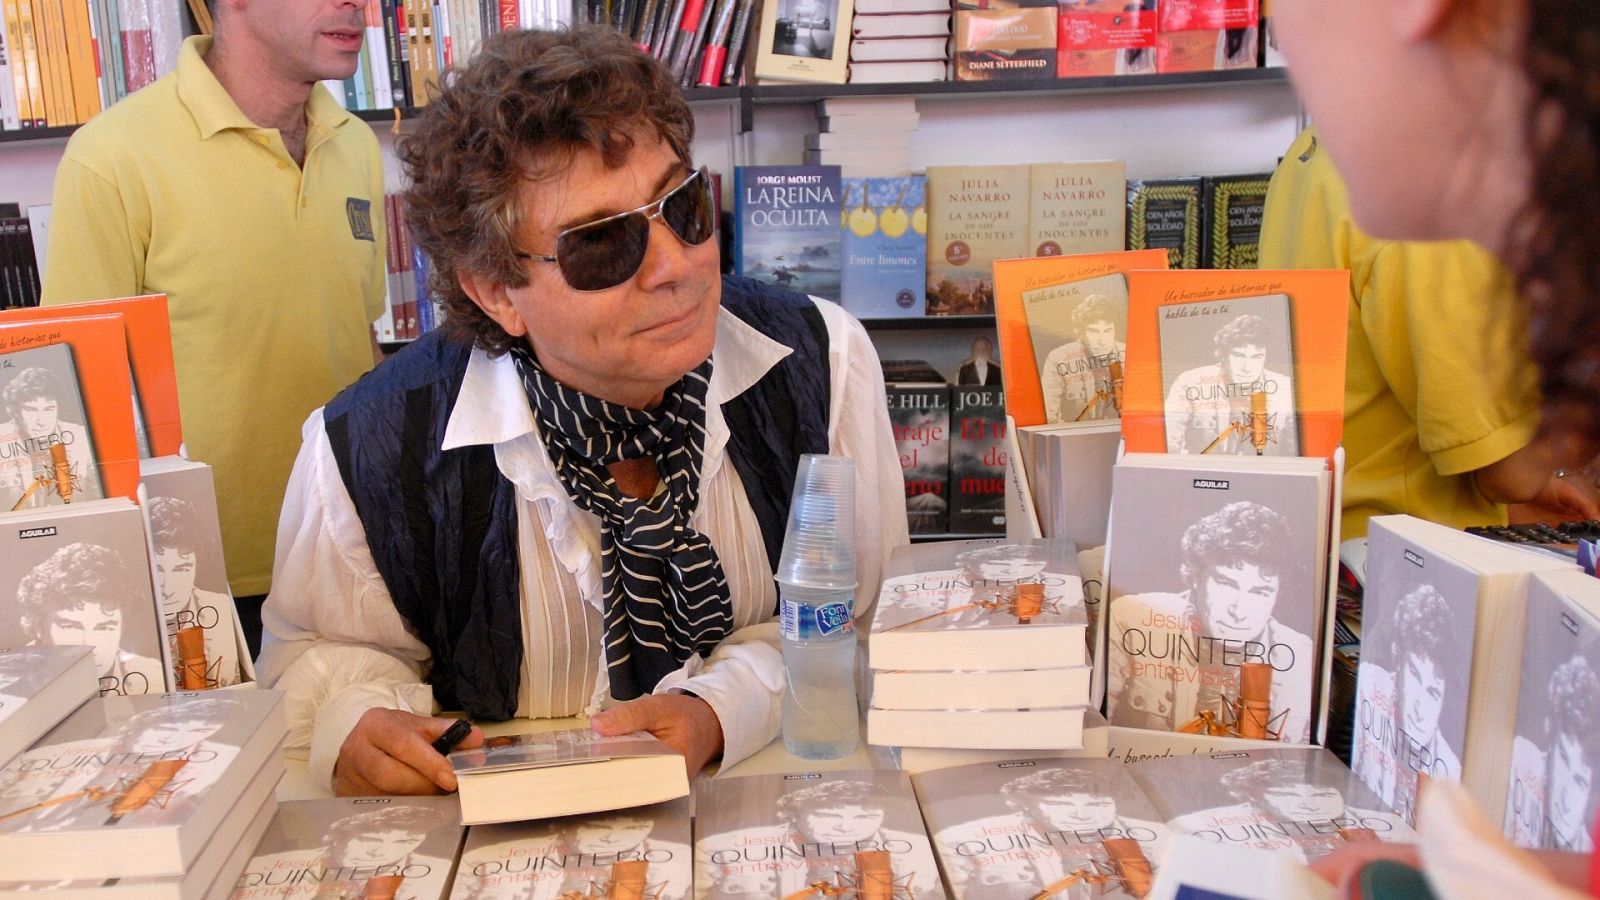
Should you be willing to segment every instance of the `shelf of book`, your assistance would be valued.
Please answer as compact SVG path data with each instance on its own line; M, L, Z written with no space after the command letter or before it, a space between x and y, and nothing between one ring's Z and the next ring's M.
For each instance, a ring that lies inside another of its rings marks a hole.
M1006 536L1002 533L933 533L929 534L910 534L910 543L923 543L953 541L985 539L998 539Z
M996 318L992 315L939 316L913 316L889 318L865 318L860 320L863 326L870 332L909 331L955 331L979 329L994 329Z

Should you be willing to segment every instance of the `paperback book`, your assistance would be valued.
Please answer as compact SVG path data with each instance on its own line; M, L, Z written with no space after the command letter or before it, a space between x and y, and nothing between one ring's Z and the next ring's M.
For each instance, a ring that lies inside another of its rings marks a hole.
M1318 456L1331 459L1342 437L1349 273L1342 271L1263 271L1251 273L1143 270L1129 273L1128 355L1125 367L1123 429L1129 452L1265 456Z
M1163 0L1158 5L1157 70L1163 73L1195 72L1257 67L1257 35L1260 17L1259 0Z
M1041 375L1044 359L1036 355L1032 330L1024 294L1038 298L1049 295L1039 292L1090 279L1123 274L1135 269L1166 267L1167 256L1157 249L1141 251L1023 259L1001 259L993 264L995 283L995 309L1001 364L1007 389L1007 411L1019 426L1041 425L1048 421ZM1114 336L1114 346L1124 346L1127 340L1118 331ZM1104 340L1104 327L1098 330L1097 339Z
M1172 833L1193 835L1217 844L1275 851L1305 863L1312 863L1350 843L1372 840L1410 842L1416 839L1413 831L1325 748L1307 747L1266 750L1255 749L1145 761L1129 767L1168 824Z
M1127 767L1115 759L1042 759L1024 759L962 766L917 774L913 780L954 900L1029 900L1036 897L1139 898L1147 896L1167 840L1167 826Z
M734 231L734 273L801 293L838 301L841 295L842 241L839 217L844 206L838 166L743 166L735 169L735 213L738 226Z
M1155 52L1157 37L1156 0L1073 0L1058 5L1057 78L1148 74L1156 72Z
M1121 391L1126 353L1127 287L1124 275L1116 273L1021 292L1034 358L1039 361L1038 379L1043 396L1046 424L1060 424L1120 418Z
M853 8L852 0L776 0L762 5L754 72L758 78L769 80L843 84L846 80Z
M872 708L867 711L868 742L876 746L963 749L1003 749L1029 753L1058 749L1075 749L1083 747L1086 706L1080 703L1069 707L1028 706L1023 708L915 710ZM1035 703L1030 698L1004 698L995 703Z
M0 651L0 763L8 761L24 750L68 714L97 693L93 655L88 647L25 647Z
M1085 548L1100 547L1106 543L1112 492L1112 475L1121 443L1120 426L1115 420L1084 425L1030 426L1021 430L1021 439L1028 447L1026 454L1032 460L1029 482L1043 536L1047 538L1063 539ZM1089 578L1088 570L1083 570L1083 578Z
M926 232L925 179L921 175L896 178L847 178L843 180L844 222L841 306L860 319L920 316L925 313Z
M954 14L953 54L955 79L959 81L1002 81L1051 79L1056 71L1056 5L1054 0L1009 0L1005 4L960 3Z
M1031 165L1030 170L1030 224L1028 245L1033 256L1072 255L1126 250L1126 165L1122 160L1097 161Z
M1270 178L1269 174L1209 177L1204 180L1207 245L1205 267L1215 269L1254 269L1258 267L1260 236Z
M1364 621L1368 624L1358 666L1352 766L1365 785L1414 824L1421 777L1463 783L1492 821L1503 821L1516 724L1517 698L1525 662L1524 644L1530 573L1574 569L1558 558L1502 544L1408 516L1380 516L1369 522Z
M452 898L517 898L521 900L556 900L567 897L638 897L656 900L688 900L692 894L693 862L688 798L608 813L535 821L476 826L470 829L455 878Z
M949 532L950 518L949 482L951 445L950 436L950 386L943 384L890 382L886 387L890 421L904 477L908 523L911 534L942 534Z
M1081 582L1076 571L1075 548L1062 541L973 540L907 545L892 550L874 614L869 648L871 667L877 670L993 670L1046 669L1086 665L1086 623ZM1003 704L1011 709L1028 704L1019 702Z
M480 749L455 751L448 758L458 779L462 823L474 825L599 812L685 797L690 792L682 756L646 732L606 737L581 728L550 732L499 736L488 739Z
M1005 431L1004 393L1002 388L973 385L951 387L951 438L949 488L951 506L950 532L960 534L1005 534L1005 485L1007 458Z
M1320 458L1269 466L1249 463L1179 465L1182 459L1156 454L1130 454L1115 467L1108 581L1107 718L1112 725L1306 743L1310 738L1320 670L1317 651L1323 619L1330 495L1328 470Z
M281 745L286 732L282 694L266 690L130 697L103 697L86 703L31 748L0 769L0 869L10 878L27 881L183 875L259 774L270 767L282 773Z
M381 897L397 900L441 900L450 895L452 877L465 829L461 826L455 797L354 797L283 802L238 879L233 900L300 896Z
M1178 178L1162 180L1137 180L1128 182L1127 245L1128 250L1159 248L1168 252L1168 267L1174 269L1201 269L1204 238L1205 209L1202 200L1203 179L1197 178Z
M169 689L161 628L150 580L144 526L139 508L121 497L49 509L0 514L0 645L13 647L82 645L92 648L94 671L100 694L118 696L156 694Z
M695 896L701 900L737 895L774 900L814 894L893 897L909 900L940 900L946 895L908 776L897 770L814 772L721 778L701 782L696 790Z
M1576 570L1539 574L1530 581L1522 679L1518 699L1504 824L1506 836L1523 847L1589 854L1594 849L1592 828L1600 796L1594 777L1600 772L1600 580Z
M968 166L928 166L928 194L927 307L929 315L979 315L995 312L995 284L992 268L996 260L1027 256L1028 225L1029 167L1024 165L978 167Z

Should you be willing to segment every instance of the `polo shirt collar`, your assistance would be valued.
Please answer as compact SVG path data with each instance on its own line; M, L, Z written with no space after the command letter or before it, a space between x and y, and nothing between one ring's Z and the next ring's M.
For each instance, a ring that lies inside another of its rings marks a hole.
M504 443L535 432L535 422L522 381L509 354L492 357L481 348L474 348L446 427L441 449L446 451L466 446ZM713 355L714 365L707 396L708 404L723 405L754 385L793 350L757 331L725 309L719 309ZM708 430L714 423L708 419Z
M180 99L195 120L201 139L207 139L229 129L259 130L264 127L248 119L203 59L215 39L210 36L193 36L186 39L181 46L177 67L177 91ZM344 125L351 117L332 97L321 83L314 85L307 104L308 126L321 126L330 130Z

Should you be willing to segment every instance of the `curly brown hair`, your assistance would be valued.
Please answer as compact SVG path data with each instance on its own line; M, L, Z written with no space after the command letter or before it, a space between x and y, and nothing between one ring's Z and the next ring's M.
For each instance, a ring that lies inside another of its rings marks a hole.
M1600 43L1600 9L1590 0L1528 0L1526 11L1527 30L1521 51L1522 65L1534 93L1527 127L1535 171L1530 198L1515 232L1523 242L1516 255L1520 286L1533 303L1533 355L1539 366L1545 399L1556 404L1594 404L1600 397L1600 229L1595 228L1595 210L1600 207L1600 57L1594 50Z
M612 28L580 25L564 31L513 30L489 37L469 62L446 73L440 94L423 110L417 127L396 146L409 186L404 194L408 220L416 242L430 260L429 290L443 301L445 336L474 342L496 356L510 348L514 340L467 296L459 284L461 272L470 272L511 288L525 287L529 280L517 254L516 237L522 218L518 190L525 184L561 174L578 148L593 148L610 168L622 167L638 138L654 133L688 166L695 120L669 70Z

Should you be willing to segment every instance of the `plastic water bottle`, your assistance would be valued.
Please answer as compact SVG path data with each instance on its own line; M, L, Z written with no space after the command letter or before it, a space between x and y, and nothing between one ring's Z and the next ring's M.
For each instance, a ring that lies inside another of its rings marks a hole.
M856 585L854 534L854 474L852 461L844 457L810 454L801 457L777 576L780 598L782 653L788 680L782 705L782 732L787 750L806 759L837 759L854 751L859 739L859 716L855 689L856 637L852 614Z

